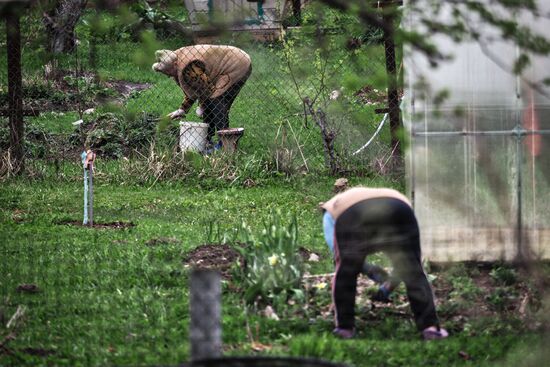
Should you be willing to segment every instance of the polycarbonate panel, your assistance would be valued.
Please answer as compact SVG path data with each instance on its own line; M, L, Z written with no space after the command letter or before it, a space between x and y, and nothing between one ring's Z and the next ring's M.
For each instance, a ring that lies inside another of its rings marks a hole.
M484 261L522 259L526 256L550 259L550 97L550 87L539 83L550 76L550 58L530 54L531 63L520 77L511 72L516 57L522 52L509 41L499 39L501 32L471 18L473 27L481 35L480 42L468 41L456 43L445 35L436 35L431 40L441 53L453 56L451 61L439 63L438 68L432 68L424 55L411 47L405 47L404 62L406 75L403 108L404 123L410 138L407 163L409 189L421 228L423 256L436 261L480 260ZM512 17L545 37L550 26L550 18L534 16L521 9ZM427 16L430 1L405 1L405 8L414 6L423 10L407 12L403 24L411 30L421 30L420 16ZM455 2L451 5L440 2L442 10L437 21L451 20L453 6L463 6ZM541 14L550 13L550 2L537 1ZM505 10L497 4L486 2L498 14Z
M452 137L416 137L413 142L415 149L411 158L416 169L414 173L414 202L416 214L421 228L423 253L425 257L435 261L446 261L512 259L516 254L514 235L518 200L515 188L518 179L517 164L512 153L517 149L517 138L508 136L482 137L465 136L460 138Z
M550 134L532 134L526 136L522 142L523 165L522 170L522 184L521 188L523 232L522 242L522 250L524 255L536 259L550 259ZM528 115L524 125L530 125L543 131L550 131L550 107L538 105Z
M427 109L421 111L417 111L417 118L410 121L410 128L413 133L417 134L442 135L449 134L453 136L460 136L467 133L478 132L485 134L507 134L516 127L521 111L520 107L494 106L475 106L457 113L453 110L438 110L436 113Z

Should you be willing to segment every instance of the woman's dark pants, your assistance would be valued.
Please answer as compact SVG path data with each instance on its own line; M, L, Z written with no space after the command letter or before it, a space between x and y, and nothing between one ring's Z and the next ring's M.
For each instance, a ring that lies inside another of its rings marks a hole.
M388 255L392 263L395 274L404 281L408 297L417 327L422 330L430 326L438 326L439 322L436 313L433 294L432 290L422 266L421 259L420 239L418 225L412 208L401 200L390 198L374 198L359 202L346 210L337 220L335 226L335 246L336 270L333 282L333 299L335 307L335 315L337 327L348 329L354 328L354 311L357 282L357 277L360 272L366 256L375 252L382 252Z
M226 129L229 127L229 115L230 109L236 97L247 80L251 72L251 66L244 77L234 84L224 93L218 97L211 99L207 99L202 103L204 123L208 124L208 129L207 138L210 143L214 135L217 130Z

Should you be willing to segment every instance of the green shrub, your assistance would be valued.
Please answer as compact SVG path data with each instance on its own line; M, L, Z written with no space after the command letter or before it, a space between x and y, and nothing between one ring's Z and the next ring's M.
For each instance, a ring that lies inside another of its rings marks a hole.
M496 287L490 294L486 296L486 300L493 309L497 311L502 312L506 310L517 298L517 292L507 287Z
M99 82L90 77L66 75L63 80L70 90L67 94L67 98L70 100L75 100L79 101L85 105L90 105L99 100L111 97L114 97L118 94L112 89L105 87Z
M514 284L518 281L516 272L514 269L502 266L498 266L491 270L490 275L495 282L500 285L509 286Z
M41 103L58 108L65 105L71 101L72 93L65 93L59 90L52 83L39 81L29 82L24 80L22 87L22 98L24 102L33 105ZM0 106L4 106L7 107L9 102L7 88L5 91L0 88Z
M451 279L451 282L453 289L450 294L452 298L457 299L461 299L465 301L473 301L481 294L481 290L475 283L472 279L468 277L461 276Z
M156 132L156 123L154 117L146 114L144 114L137 118L127 117L119 113L109 112L85 116L82 124L78 126L70 138L73 145L79 145L88 149L92 149L102 156L110 158L118 158L124 155L129 155L146 147L154 140Z
M57 137L46 130L40 127L30 124L25 125L24 150L27 158L45 158L54 151L58 150L60 144ZM10 130L7 119L0 119L0 151L8 150L10 147Z

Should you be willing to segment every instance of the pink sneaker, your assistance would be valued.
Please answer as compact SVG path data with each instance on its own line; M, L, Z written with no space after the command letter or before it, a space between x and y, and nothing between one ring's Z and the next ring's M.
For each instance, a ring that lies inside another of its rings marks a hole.
M333 335L334 335L342 339L350 339L354 337L355 336L355 332L354 329L349 329L335 328L333 331Z
M448 337L448 332L444 329L437 326L432 326L427 328L422 331L422 335L424 340L433 340L444 339Z

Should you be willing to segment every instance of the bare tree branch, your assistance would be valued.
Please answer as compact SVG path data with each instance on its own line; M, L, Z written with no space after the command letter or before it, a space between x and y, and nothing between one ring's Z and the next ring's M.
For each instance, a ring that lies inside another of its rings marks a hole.
M323 110L319 108L316 110L314 109L314 105L310 98L306 96L303 100L304 104L307 108L309 113L314 121L318 126L320 128L323 139L323 144L325 152L326 157L328 162L331 174L337 174L339 171L334 145L334 141L336 137L336 133L328 127L326 119L326 115Z

